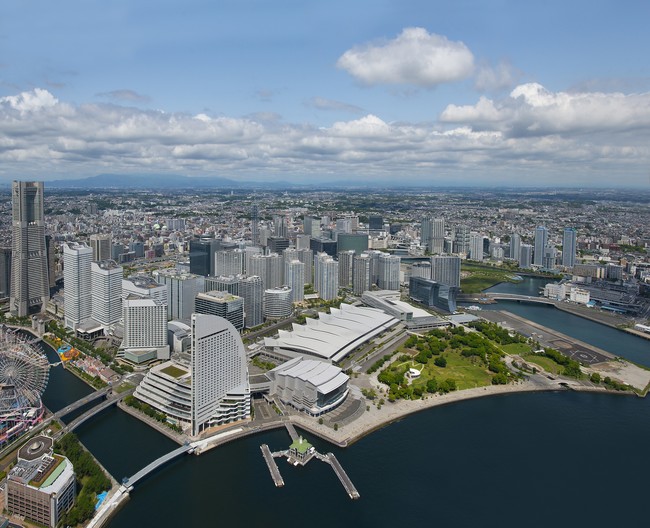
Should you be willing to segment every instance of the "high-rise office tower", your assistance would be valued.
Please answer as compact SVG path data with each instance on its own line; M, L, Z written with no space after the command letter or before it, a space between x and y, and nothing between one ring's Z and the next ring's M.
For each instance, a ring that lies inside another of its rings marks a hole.
M563 234L562 264L564 267L571 268L575 265L576 257L576 232L575 228L565 228Z
M13 315L20 316L26 316L31 312L44 310L49 297L49 279L47 253L45 238L45 227L43 203L44 199L44 189L43 182L22 182L14 181L12 187L12 254L10 310Z
M82 321L91 317L92 309L91 276L92 249L84 244L70 242L63 245L64 277L64 297L65 327L75 330Z
M122 291L123 269L112 260L99 260L101 261L91 263L91 308L92 318L101 324L106 328L120 320L122 316Z
M111 259L111 248L112 246L111 235L107 234L92 234L90 237L90 246L93 253L92 260L96 262L102 260Z
M380 215L370 215L368 224L370 233L374 232L375 233L379 232L383 230L383 217Z
M11 247L0 248L0 297L10 297L12 251Z
M321 235L321 220L322 219L308 216L305 216L303 222L303 233L313 238L319 238Z
M468 254L470 247L470 228L466 225L457 225L454 230L454 252L464 254Z
M339 233L337 237L337 249L338 253L350 250L354 250L356 254L360 254L368 250L368 235L363 233L357 233L353 234L349 233Z
M451 255L438 255L431 257L431 278L436 282L450 286L460 287L460 281L461 261L460 257Z
M353 272L353 292L357 295L361 295L365 291L369 291L372 285L371 278L372 259L369 254L365 253L354 257Z
M548 241L548 233L547 228L543 226L538 226L535 231L534 247L533 264L539 266L543 266L544 253L544 249L547 245Z
M302 302L304 299L305 271L305 264L299 260L295 259L285 262L285 284L289 286L292 290L292 302L295 303Z
M253 246L259 246L260 241L259 238L259 224L258 207L256 203L253 203L251 210L251 237Z
M517 233L512 233L510 241L510 254L509 252L510 259L517 260L519 259L521 246L521 236Z
M246 419L250 417L250 390L248 376L246 353L242 340L236 328L224 318L211 315L193 314L191 322L192 333L191 354L191 435L196 436L211 427Z
M349 288L352 284L354 258L357 253L353 250L338 252L339 272L339 287L344 288Z
M194 310L195 298L197 294L204 291L205 277L171 268L169 269L163 269L152 272L153 278L160 284L166 286L167 290L168 317L172 319L189 320Z
M432 235L429 242L429 249L432 254L439 254L444 252L445 232L444 218L434 218L432 225Z
M433 217L426 217L421 220L420 241L420 245L421 247L429 249L430 240L433 238Z
M244 298L231 294L225 291L209 291L196 294L194 312L198 314L202 314L218 316L228 320L240 332L244 326Z
M346 217L342 218L338 218L336 221L336 231L340 233L352 233L352 221L350 217Z
M471 233L470 238L469 259L479 261L483 261L484 255L484 237L477 233Z
M290 242L288 238L276 236L268 237L267 244L269 252L281 254L285 249L289 248Z
M383 254L378 257L379 259L378 288L386 290L399 290L400 282L400 266L401 260L399 256Z
M214 276L215 253L221 249L221 241L211 238L203 238L195 240L191 240L189 250L190 268L190 272L197 275L210 276Z
M145 253L145 246L143 242L139 241L134 241L129 244L129 251L134 253L135 258L143 258Z
M124 324L124 334L121 349L154 349L158 351L157 359L168 359L169 353L167 327L167 305L158 300L151 298L143 298L133 294L122 300L122 312Z
M310 244L311 236L309 235L304 234L300 235L297 235L296 240L296 249L300 250L303 249L310 249Z
M533 246L529 244L521 244L519 257L518 258L519 263L519 267L523 269L527 269L531 268L532 260Z
M273 234L275 237L286 238L288 237L288 224L286 215L274 215L273 220L273 225L274 229Z

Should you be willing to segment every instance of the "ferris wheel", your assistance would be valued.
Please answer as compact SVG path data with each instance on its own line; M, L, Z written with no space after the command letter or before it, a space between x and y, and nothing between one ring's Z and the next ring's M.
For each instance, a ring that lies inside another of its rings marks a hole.
M29 344L20 340L6 339L0 345L0 386L13 387L17 392L31 401L41 396L45 390L48 382L50 365L45 355Z

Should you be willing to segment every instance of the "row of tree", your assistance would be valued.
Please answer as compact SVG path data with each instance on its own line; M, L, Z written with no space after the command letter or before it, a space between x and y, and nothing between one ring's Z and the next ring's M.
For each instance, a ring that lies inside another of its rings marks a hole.
M112 483L88 451L83 448L78 439L73 433L68 433L55 444L55 451L64 455L71 461L78 483L77 488L79 492L74 507L62 517L62 526L75 526L84 522L91 518L94 514L97 494L103 491L110 490Z

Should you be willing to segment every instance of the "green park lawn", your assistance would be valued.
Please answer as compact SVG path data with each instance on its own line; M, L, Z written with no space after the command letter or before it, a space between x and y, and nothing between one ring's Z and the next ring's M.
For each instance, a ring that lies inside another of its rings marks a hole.
M414 380L412 384L415 387L420 386L425 387L428 380L435 378L441 381L446 379L450 379L455 381L458 390L491 385L492 376L487 370L485 366L473 364L471 358L463 357L458 351L448 351L443 354L447 361L447 367L439 367L434 364L435 356L425 365L413 362L415 368L422 369L422 373L420 377Z
M462 263L461 271L470 273L469 277L461 279L461 286L462 292L466 294L479 293L484 290L501 282L515 282L511 279L515 273L510 270L498 268L491 268L482 266L474 265L470 263Z
M512 343L505 345L499 345L502 350L508 354L513 355L518 355L522 356L526 354L531 354L531 348L528 344L524 343Z
M545 370L550 373L558 375L562 373L564 369L564 367L558 364L550 358L532 353L522 356L526 362L536 364L540 366Z

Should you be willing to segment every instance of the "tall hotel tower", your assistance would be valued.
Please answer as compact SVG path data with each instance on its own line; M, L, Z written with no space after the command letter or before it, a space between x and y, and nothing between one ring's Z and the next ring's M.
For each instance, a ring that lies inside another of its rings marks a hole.
M35 311L44 311L45 305L49 299L49 285L48 262L45 238L44 207L43 209L44 189L43 182L22 182L14 181L12 187L12 232L13 238L12 255L10 311L13 315L21 317Z
M196 436L211 427L245 419L250 417L250 391L247 366L246 354L242 340L234 326L223 318L211 315L192 314L191 371L192 378L191 395L191 435Z

